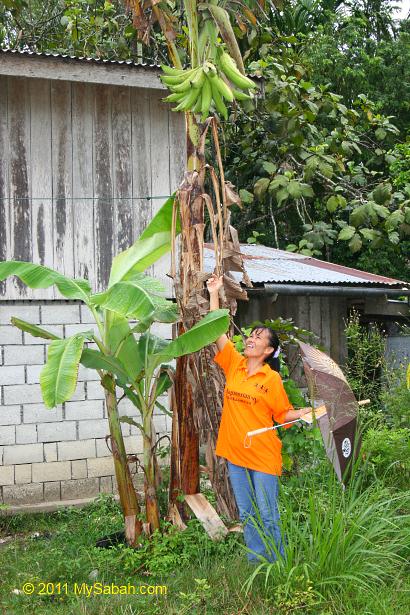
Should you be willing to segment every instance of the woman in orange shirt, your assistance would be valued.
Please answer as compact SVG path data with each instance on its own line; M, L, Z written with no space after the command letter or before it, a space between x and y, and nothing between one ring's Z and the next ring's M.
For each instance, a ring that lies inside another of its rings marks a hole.
M268 431L253 438L250 448L245 446L246 432L265 427L271 427L274 421L279 424L301 418L310 408L294 410L288 399L279 372L279 362L277 358L280 343L277 336L269 327L258 327L253 329L246 341L244 356L239 353L227 336L223 335L216 340L218 352L214 360L224 371L226 378L223 408L216 449L216 454L227 459L229 475L241 521L244 525L244 539L249 550L248 561L259 561L262 556L273 562L279 554L283 555L283 545L279 525L279 514L277 502L278 488L278 477L282 470L281 442L275 430ZM222 278L213 274L207 283L210 299L210 311L219 309L219 290L222 286Z

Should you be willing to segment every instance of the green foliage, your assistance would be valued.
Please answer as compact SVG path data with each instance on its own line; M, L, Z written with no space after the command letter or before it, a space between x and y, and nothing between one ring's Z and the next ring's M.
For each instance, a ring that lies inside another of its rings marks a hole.
M362 445L362 456L367 460L371 467L375 477L390 487L388 489L408 489L410 474L410 428L394 429L385 428L369 429L364 437Z
M124 3L117 0L67 0L63 2L59 0L50 0L44 3L37 0L10 0L0 5L0 45L21 49L30 49L38 52L49 52L118 60L138 58L142 50L136 45L135 36L136 31Z
M123 545L112 549L112 558L120 561L125 574L132 575L134 571L143 569L152 574L158 575L168 574L179 568L183 568L197 560L199 553L206 558L224 557L232 553L237 547L237 537L231 533L224 541L212 541L204 531L199 521L193 520L187 523L187 529L182 532L169 523L163 523L162 532L157 531L148 539L144 539L139 550L131 549Z
M361 94L365 94L375 101L378 112L394 115L404 135L408 127L408 119L410 92L410 69L409 20L403 20L399 25L393 26L392 21L393 12L390 2L383 1L376 3L355 2L350 11L327 12L327 19L304 41L303 52L304 59L312 68L312 81L317 84L330 83L332 88L350 104Z
M410 423L410 390L406 382L406 367L403 365L390 371L387 369L384 375L384 388L381 394L381 402L383 405L387 423L396 428L407 427Z
M380 487L362 488L357 477L344 492L337 480L330 475L327 481L311 473L307 473L296 489L290 488L282 489L280 503L283 536L285 536L285 556L274 563L262 562L250 576L246 585L247 590L255 589L254 585L259 576L263 578L267 587L272 593L273 607L279 599L288 609L293 599L307 600L302 612L313 613L320 612L314 601L329 606L332 612L344 612L343 602L349 601L348 613L366 612L359 607L360 594L379 590L381 584L388 583L404 572L405 561L409 553L409 518L403 513L409 505L409 494L404 492L391 497ZM261 532L261 537L272 552L275 548L265 533Z
M348 356L345 367L345 373L349 383L357 399L370 399L372 405L362 407L359 412L364 424L371 420L384 421L381 411L381 398L383 387L382 376L385 365L384 351L385 347L385 338L376 325L372 324L367 327L360 324L359 314L354 310L347 321L345 331L347 343Z
M409 235L410 195L408 188L397 182L392 167L396 160L406 160L392 115L383 115L373 101L361 92L348 104L339 93L335 93L328 81L317 82L313 79L315 68L307 62L304 54L309 42L295 38L289 45L288 38L265 33L263 45L260 37L252 40L250 70L265 79L265 93L252 116L239 115L234 126L227 126L230 147L226 157L228 176L247 194L253 194L253 199L247 197L245 214L236 214L235 222L242 240L246 240L250 231L266 234L264 243L310 256L320 256L330 260L335 253L340 263L353 254L391 249L401 265L400 279L407 277L405 247Z

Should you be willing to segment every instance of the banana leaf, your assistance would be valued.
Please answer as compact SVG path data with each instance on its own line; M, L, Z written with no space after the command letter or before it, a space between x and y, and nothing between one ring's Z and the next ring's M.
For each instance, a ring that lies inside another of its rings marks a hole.
M23 331L28 333L34 337L44 338L43 339L55 340L62 339L50 332L36 325L27 322L12 316L11 320L11 324L17 328Z
M0 263L0 282L8 277L14 275L29 287L33 289L47 288L55 284L63 296L69 299L83 300L87 304L91 289L88 281L83 279L70 279L55 271L47 267L40 265L22 261L4 261Z
M76 387L78 375L78 369L83 349L85 339L82 334L78 334L66 339L56 340L52 341L49 347L47 361L42 370L40 376L40 381L41 389L44 401L47 408L51 408L70 399L74 392Z
M134 275L145 270L167 252L171 249L172 227L172 215L174 196L172 196L165 203L155 216L136 242L128 249L117 255L113 260L108 287L112 286L116 283L126 280L132 280ZM178 219L177 228L177 233L180 233L180 224Z

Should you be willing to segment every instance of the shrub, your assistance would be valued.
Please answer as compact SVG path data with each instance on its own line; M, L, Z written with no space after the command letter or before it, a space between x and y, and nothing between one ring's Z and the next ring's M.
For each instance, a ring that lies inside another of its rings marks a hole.
M399 428L404 427L410 424L410 391L407 386L406 379L407 378L405 366L401 365L400 367L389 372L386 372L385 381L385 388L381 395L381 400L388 424L394 427Z
M408 489L410 470L410 428L394 429L388 429L388 427L380 429L369 429L364 438L362 445L362 455L369 463L375 477L383 481L390 487Z

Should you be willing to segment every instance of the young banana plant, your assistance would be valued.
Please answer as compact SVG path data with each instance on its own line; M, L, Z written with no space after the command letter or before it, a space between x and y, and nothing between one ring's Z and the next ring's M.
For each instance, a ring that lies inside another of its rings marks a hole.
M48 288L54 284L65 298L83 302L94 316L98 334L93 331L84 331L63 340L40 327L15 318L11 320L15 326L34 336L50 340L47 359L40 376L40 386L46 407L51 408L70 399L76 388L79 364L97 371L104 389L110 434L110 440L120 501L124 515L126 539L129 545L136 545L142 529L140 510L132 480L121 429L121 419L119 415L116 391L119 385L141 411L142 423L135 423L142 433L144 444L144 464L147 519L153 529L160 526L153 471L155 448L152 438L152 414L157 398L171 383L164 376L163 363L187 352L193 352L212 342L228 328L229 320L227 311L213 312L214 318L204 320L198 329L193 328L178 340L168 343L150 335L149 328L153 322L173 322L178 319L177 305L161 296L162 287L158 281L144 274L145 270L170 249L173 212L173 196L162 207L137 241L130 248L114 257L107 291L93 294L88 280L67 278L58 272L43 266L27 262L13 261L0 262L0 282L10 276L16 276L30 288ZM98 349L87 348L88 342L94 343ZM138 341L134 334L144 332Z

